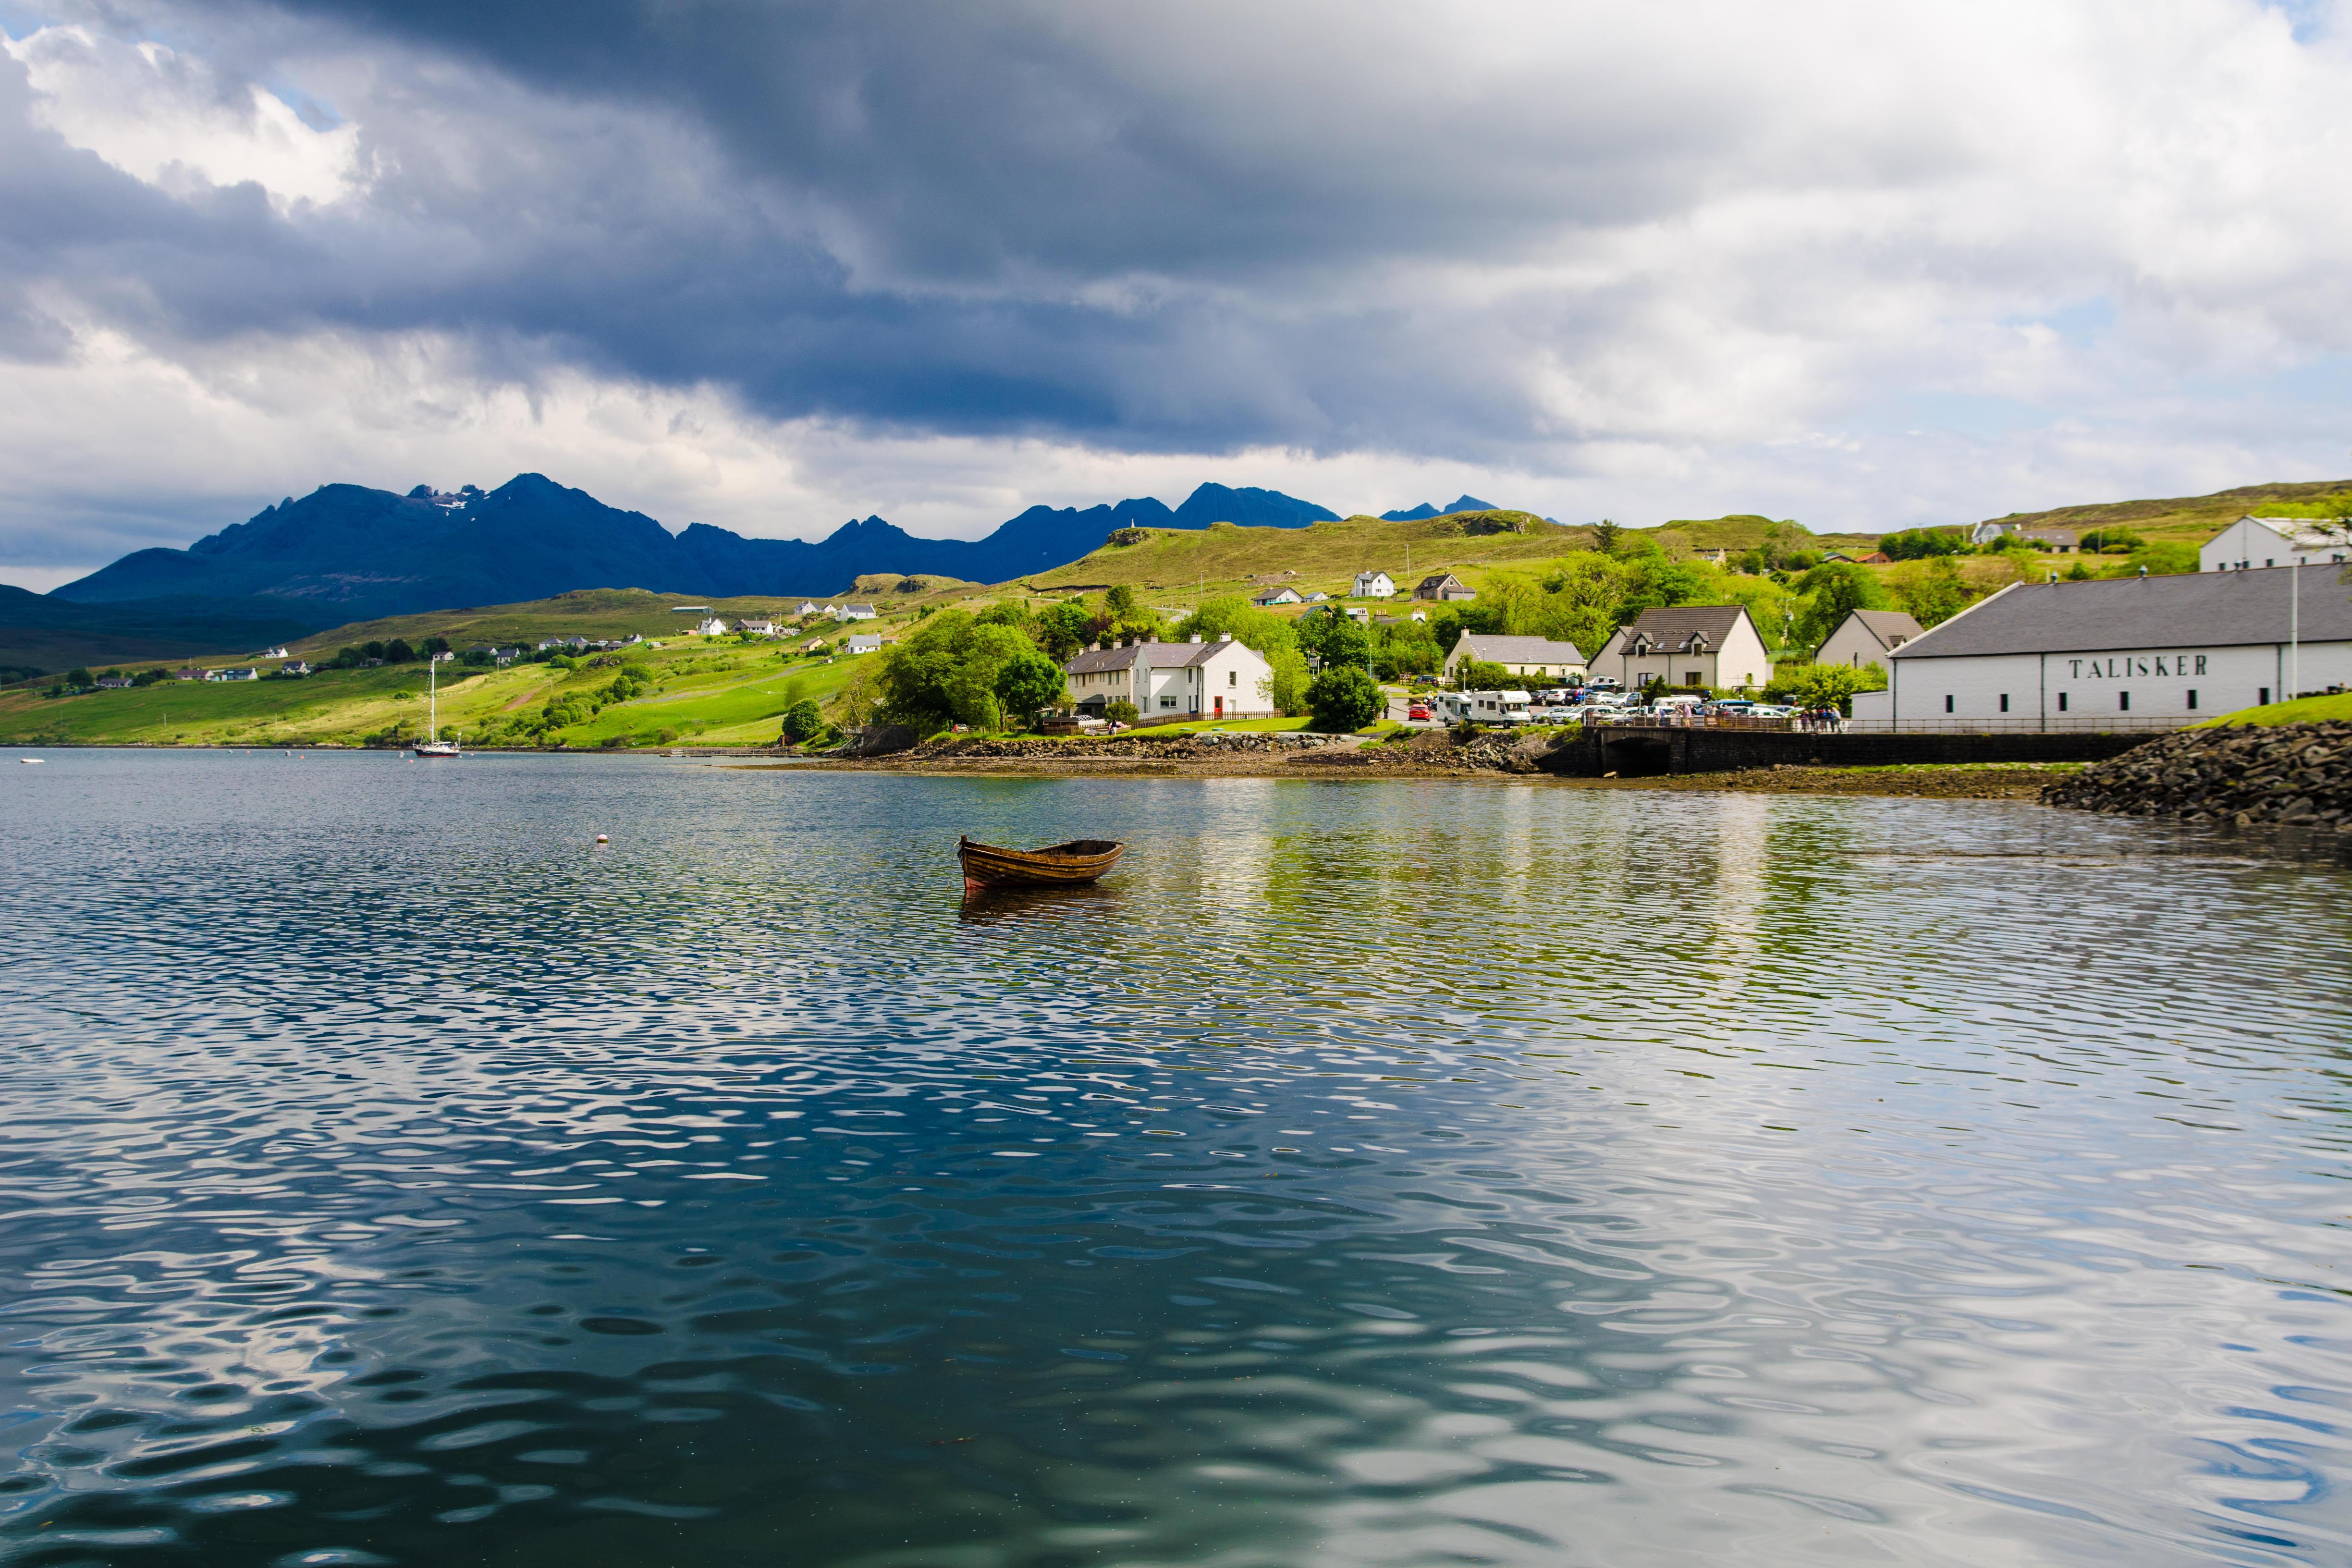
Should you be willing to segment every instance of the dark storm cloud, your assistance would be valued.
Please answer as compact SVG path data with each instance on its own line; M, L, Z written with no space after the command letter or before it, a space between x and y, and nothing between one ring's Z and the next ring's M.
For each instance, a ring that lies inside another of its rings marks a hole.
M22 248L25 276L68 278L90 305L148 333L199 338L324 329L464 332L520 375L549 356L603 374L675 385L715 382L765 414L844 416L886 427L1069 437L1132 449L1211 449L1246 443L1470 448L1526 434L1523 392L1474 361L1507 353L1514 334L1365 293L1349 282L1364 270L1417 257L1506 259L1573 215L1620 222L1688 179L1688 126L1643 125L1661 117L1589 100L1573 110L1554 95L1356 103L1318 74L1313 48L1278 68L1267 61L1165 57L1206 50L1212 12L1039 13L1013 7L303 5L232 14L247 54L277 25L313 50L383 51L379 84L352 107L371 171L364 193L324 207L276 211L251 185L166 199L23 126L21 73L6 88L7 135L55 186L0 218L0 242ZM41 344L38 327L0 315L0 341ZM229 14L154 14L202 31ZM1345 73L1359 63L1335 44L1320 65ZM455 86L433 63L469 61L473 72Z

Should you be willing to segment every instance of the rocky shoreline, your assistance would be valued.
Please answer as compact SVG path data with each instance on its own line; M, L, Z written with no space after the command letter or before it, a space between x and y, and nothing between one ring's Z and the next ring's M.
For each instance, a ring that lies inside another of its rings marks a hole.
M2274 825L2352 834L2352 723L2326 722L2188 731L2159 738L2114 759L2084 768L2042 791L2046 804L2103 813L2250 826Z

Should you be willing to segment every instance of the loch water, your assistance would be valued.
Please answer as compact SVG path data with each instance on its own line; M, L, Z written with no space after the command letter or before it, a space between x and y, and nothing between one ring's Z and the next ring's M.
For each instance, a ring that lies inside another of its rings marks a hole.
M2337 1563L2352 1561L2351 883L2339 862L2018 803L1790 798L1514 783L956 779L754 770L665 759L55 752L0 777L0 1562L15 1564L942 1565ZM963 906L952 854L958 834L1018 845L1108 836L1132 847L1097 890Z

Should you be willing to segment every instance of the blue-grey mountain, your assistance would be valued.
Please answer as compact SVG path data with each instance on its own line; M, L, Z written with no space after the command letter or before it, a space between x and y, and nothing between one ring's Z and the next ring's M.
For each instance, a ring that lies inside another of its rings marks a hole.
M1202 484L1176 510L1149 497L1081 510L1033 507L976 542L916 538L877 516L849 522L821 541L753 539L698 522L675 535L645 513L617 510L537 474L523 474L488 493L470 486L446 496L422 486L405 495L353 485L328 485L298 500L290 498L184 550L144 549L54 592L55 599L92 604L191 596L223 602L264 598L274 615L300 605L320 626L429 610L530 601L580 588L635 586L697 595L841 595L865 574L927 574L994 584L1049 569L1087 554L1118 527L1204 528L1213 521L1291 528L1337 518L1333 511L1277 491Z
M1381 520L1391 521L1418 521L1467 511L1486 511L1497 510L1492 503L1479 500L1465 493L1444 509L1425 502L1410 509L1393 510L1381 514Z

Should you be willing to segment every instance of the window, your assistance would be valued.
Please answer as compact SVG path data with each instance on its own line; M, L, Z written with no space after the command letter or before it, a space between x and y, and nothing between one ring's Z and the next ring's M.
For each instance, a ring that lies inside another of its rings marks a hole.
M2003 693L1999 696L1999 710L2005 713L2010 710L2010 699L2009 694Z
M2267 705L2271 700L2271 689L2264 687L2258 689L2258 705Z
M1229 688L1237 686L1237 670L1228 670L1228 682Z
M2128 711L2130 707L2129 691L2118 691L2119 711Z
M2187 692L2187 708L2190 710L2196 710L2198 707L2198 693L2196 689L2190 688Z
M1948 694L1944 697L1944 710L1948 714L1955 711L1955 698Z
M1177 704L1174 696L1161 696L1159 700L1159 707L1163 710L1173 710Z
M2069 695L2062 691L2058 697L2058 710L2062 712L2067 711L2069 707Z

